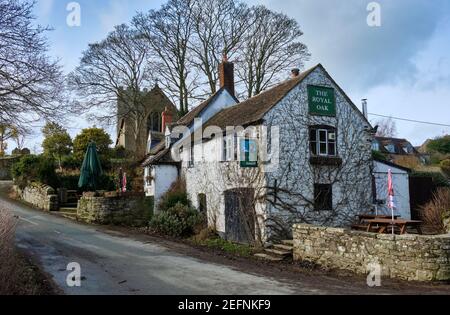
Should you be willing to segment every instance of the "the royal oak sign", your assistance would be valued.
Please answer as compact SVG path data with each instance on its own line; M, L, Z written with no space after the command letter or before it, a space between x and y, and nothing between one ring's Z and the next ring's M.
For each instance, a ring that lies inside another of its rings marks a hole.
M311 115L336 116L336 110L335 93L334 89L326 87L309 85L307 88L308 90L308 94L309 112Z

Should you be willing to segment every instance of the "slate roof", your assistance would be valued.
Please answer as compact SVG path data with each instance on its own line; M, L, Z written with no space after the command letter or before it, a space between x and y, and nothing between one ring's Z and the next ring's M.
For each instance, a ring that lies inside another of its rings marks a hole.
M375 137L375 139L379 144L379 146L380 152L388 154L407 155L414 155L418 154L418 152L412 145L408 140L404 139L388 137ZM389 146L387 145L392 145L395 152L391 152L384 147ZM405 148L408 147L412 149L412 152L408 153L402 148Z
M158 163L159 164L176 164L179 162L174 161L171 156L171 149L169 148L165 148L164 146L164 148L154 155L151 155L146 158L142 164L143 167Z
M177 121L175 125L183 125L188 126L193 122L195 118L199 117L203 110L207 108L209 105L225 88L221 88L209 98L201 103L196 107L190 111L184 116ZM233 96L236 102L239 103L239 101L237 98Z
M291 90L301 82L313 71L321 65L318 65L302 73L297 77L288 80L249 99L238 104L224 109L211 118L205 125L204 127L211 126L217 126L223 129L229 126L246 126L261 120L267 112L286 96Z

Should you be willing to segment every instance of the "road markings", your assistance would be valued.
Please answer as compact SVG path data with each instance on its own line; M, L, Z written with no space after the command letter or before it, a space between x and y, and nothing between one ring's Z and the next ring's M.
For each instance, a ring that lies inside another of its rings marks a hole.
M20 220L22 220L33 225L38 226L39 224L28 219L22 217L20 217L19 216Z

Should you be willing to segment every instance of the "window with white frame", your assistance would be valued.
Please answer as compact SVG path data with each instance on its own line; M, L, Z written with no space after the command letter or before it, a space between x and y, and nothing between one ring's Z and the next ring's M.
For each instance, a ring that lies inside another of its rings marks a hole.
M224 138L223 145L223 160L226 161L231 161L233 160L234 146L234 137L232 136L227 136Z
M336 133L335 129L331 127L311 127L310 130L310 146L311 154L315 156L337 156Z

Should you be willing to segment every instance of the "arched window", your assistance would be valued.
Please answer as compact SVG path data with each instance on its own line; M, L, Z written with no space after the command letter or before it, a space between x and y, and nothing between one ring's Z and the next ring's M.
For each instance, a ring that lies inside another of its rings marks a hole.
M153 112L149 114L147 122L148 129L149 133L150 131L157 132L161 132L161 114L157 112Z

